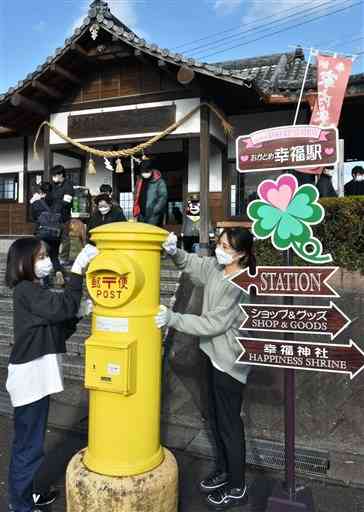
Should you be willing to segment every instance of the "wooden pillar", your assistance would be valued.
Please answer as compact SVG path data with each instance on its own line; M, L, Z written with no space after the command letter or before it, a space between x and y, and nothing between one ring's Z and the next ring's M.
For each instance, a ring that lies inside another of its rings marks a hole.
M226 145L222 150L222 193L221 198L223 202L223 214L224 220L228 219L231 215L230 208L230 175L229 177L230 170L228 162L228 146Z
M189 143L190 143L189 139L183 139L182 144L183 144L184 162L183 176L182 185L182 204L183 202L182 211L183 215L185 215L185 209L187 205L188 191L188 179L189 157Z
M210 112L208 106L202 106L200 113L200 194L200 255L208 255L209 229L210 216L209 207L209 179L210 157Z
M44 144L43 142L44 156L44 172L43 177L44 181L50 181L50 170L53 166L53 152L51 151L50 142L50 128L46 125L44 128L43 135Z
M25 206L24 212L25 218L23 219L25 224L27 223L30 217L30 208L28 195L30 191L28 189L29 184L28 181L28 172L29 142L28 137L26 134L23 138L23 202Z

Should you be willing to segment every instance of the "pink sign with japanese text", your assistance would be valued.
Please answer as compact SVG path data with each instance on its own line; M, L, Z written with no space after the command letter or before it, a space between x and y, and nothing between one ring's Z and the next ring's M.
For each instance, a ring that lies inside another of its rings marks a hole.
M323 167L336 164L338 159L338 134L336 128L324 128L308 125L297 125L295 126L282 126L258 131L248 135L238 137L236 141L236 165L239 172L278 170L297 168Z

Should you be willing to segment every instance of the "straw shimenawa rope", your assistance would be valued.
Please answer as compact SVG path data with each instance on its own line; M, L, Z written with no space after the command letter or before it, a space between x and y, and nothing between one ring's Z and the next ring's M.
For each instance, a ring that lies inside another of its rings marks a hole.
M200 104L188 113L181 119L170 126L162 132L154 136L149 140L134 147L130 148L111 151L102 151L83 144L62 133L55 126L51 125L48 121L44 121L39 127L34 142L33 147L34 157L38 159L39 157L37 150L37 143L42 129L47 126L56 134L65 141L69 143L90 155L109 158L125 157L129 157L142 152L149 147L169 134L174 131L191 118L201 107L206 106L219 118L222 124L224 131L228 136L232 136L233 130L232 126L224 117L217 108L210 104L205 102Z

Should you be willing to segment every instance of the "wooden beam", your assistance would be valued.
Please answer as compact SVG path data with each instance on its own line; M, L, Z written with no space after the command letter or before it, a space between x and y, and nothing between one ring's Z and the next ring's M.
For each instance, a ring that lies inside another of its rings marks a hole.
M63 96L58 90L51 86L47 85L44 84L37 80L33 80L32 83L32 87L33 87L53 98L57 99L61 99Z
M55 153L63 155L67 157L76 159L81 160L83 157L83 153L78 153L77 151L73 151L70 149L59 149L52 151Z
M104 57L118 57L122 58L132 56L133 54L132 50L125 47L125 45L118 44L106 45L101 44L94 48L89 51L88 56L91 57L101 58Z
M71 50L75 51L80 55L83 57L88 58L90 57L89 54L83 47L76 43L72 43L71 46Z
M134 50L134 55L137 59L145 64L148 63L148 59L145 56L144 52L141 51L143 50L137 49Z
M208 255L209 249L209 226L210 222L209 201L209 181L210 159L210 112L208 106L202 106L200 110L200 179L200 206L201 210L200 223L200 255Z
M80 80L76 75L57 64L58 65L55 64L51 65L51 71L52 71L66 79L78 85L82 84L81 78Z
M49 113L47 108L45 106L38 102L25 97L17 93L11 97L10 102L12 106L16 107L20 107L30 111L43 117L47 117Z
M15 133L15 131L14 129L2 126L0 126L0 135L6 135L10 134Z

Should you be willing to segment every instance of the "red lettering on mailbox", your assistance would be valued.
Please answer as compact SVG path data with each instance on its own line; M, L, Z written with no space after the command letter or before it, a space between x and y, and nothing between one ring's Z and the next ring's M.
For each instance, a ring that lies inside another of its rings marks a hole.
M103 277L102 279L102 283L108 285L108 288L109 290L112 284L116 284L116 277L112 277L113 276L109 277Z
M121 276L119 279L119 288L122 289L128 289L128 280L127 276Z
M100 288L101 286L100 277L93 276L92 278L91 285L92 288Z

